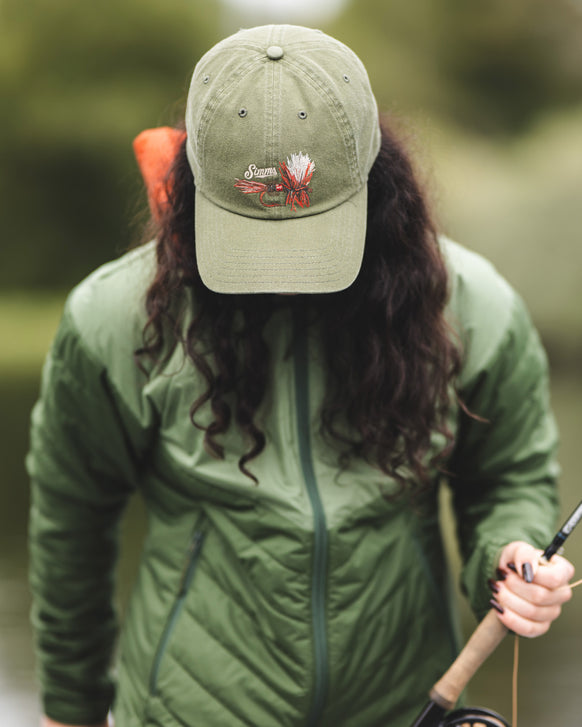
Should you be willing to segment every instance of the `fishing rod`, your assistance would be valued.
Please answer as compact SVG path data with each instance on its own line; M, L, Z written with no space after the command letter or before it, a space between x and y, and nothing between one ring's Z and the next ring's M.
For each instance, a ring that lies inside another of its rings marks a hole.
M509 723L500 715L488 709L464 708L454 710L455 705L465 687L481 665L496 648L507 634L508 630L498 619L495 611L491 610L479 624L458 656L446 673L435 684L429 692L430 699L414 722L412 727L510 727ZM547 562L563 545L565 541L582 518L582 500L557 533L540 558L541 563Z

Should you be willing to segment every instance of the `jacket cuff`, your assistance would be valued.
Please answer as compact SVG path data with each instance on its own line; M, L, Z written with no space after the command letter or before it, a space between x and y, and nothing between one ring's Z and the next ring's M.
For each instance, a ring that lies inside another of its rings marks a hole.
M81 725L85 726L100 725L106 721L113 698L113 687L111 686L107 693L100 696L92 695L79 704L79 696L76 692L74 700L63 693L45 693L42 698L44 714L55 722L59 722L65 725Z

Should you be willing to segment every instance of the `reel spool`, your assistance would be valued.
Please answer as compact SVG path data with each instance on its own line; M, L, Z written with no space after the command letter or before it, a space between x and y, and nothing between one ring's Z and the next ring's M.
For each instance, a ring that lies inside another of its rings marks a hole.
M448 713L439 727L511 727L507 721L500 715L490 710L477 708L461 708Z

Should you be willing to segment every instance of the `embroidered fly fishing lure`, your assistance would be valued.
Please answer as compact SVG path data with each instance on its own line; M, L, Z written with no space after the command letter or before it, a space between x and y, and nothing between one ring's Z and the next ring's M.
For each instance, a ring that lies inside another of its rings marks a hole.
M285 192L286 194L284 205L290 206L292 211L296 212L296 206L303 208L310 207L310 194L312 190L309 186L316 166L307 155L300 152L293 155L284 162L279 163L280 182L265 183L249 178L235 180L234 187L238 189L245 194L258 194L260 203L266 207L274 207L283 206L282 202L273 202L265 201L265 196ZM250 171L253 165L249 166Z
M509 723L497 713L487 709L465 708L452 711L461 693L481 665L500 643L509 631L498 619L494 611L490 611L478 626L457 658L448 670L432 688L430 692L430 700L413 723L412 727L510 727ZM565 541L582 518L582 503L581 501L541 556L541 562L548 562Z

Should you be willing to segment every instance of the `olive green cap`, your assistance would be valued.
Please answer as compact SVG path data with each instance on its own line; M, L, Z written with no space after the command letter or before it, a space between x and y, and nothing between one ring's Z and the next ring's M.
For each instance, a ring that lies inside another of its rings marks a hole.
M195 235L198 266L202 281L213 291L225 293L291 292L319 293L343 290L353 282L359 271L363 254L367 214L367 176L381 146L377 105L363 64L347 46L317 30L287 25L269 25L241 31L215 45L196 65L189 92L186 115L188 157L195 181Z

